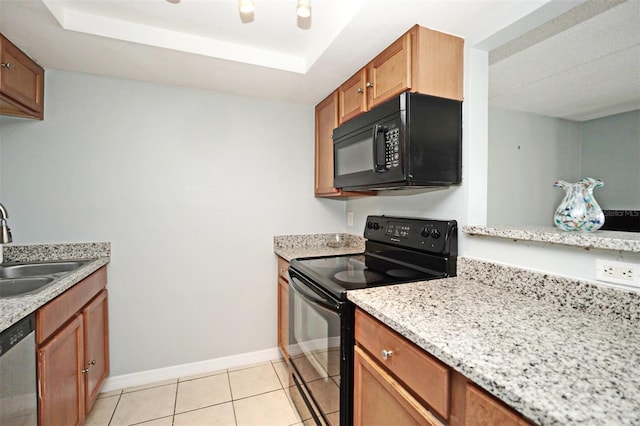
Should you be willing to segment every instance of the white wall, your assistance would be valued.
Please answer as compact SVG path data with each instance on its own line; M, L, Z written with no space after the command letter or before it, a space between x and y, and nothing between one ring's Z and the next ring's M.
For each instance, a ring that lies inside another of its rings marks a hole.
M594 193L597 201L603 209L640 210L640 110L637 110L580 123L581 145L582 152L581 175L603 179L605 185Z
M272 235L292 233L343 232L346 202L313 198L313 107L289 103L52 70L46 70L45 121L2 119L2 201L9 210L15 243L46 242L111 241L113 258L109 266L110 322L112 376L274 348L276 344L276 261L272 249Z
M488 182L488 223L504 225L534 225L553 226L553 215L566 192L552 185L556 180L575 182L582 177L580 171L581 157L579 124L571 121L547 117L530 113L491 107L489 111Z

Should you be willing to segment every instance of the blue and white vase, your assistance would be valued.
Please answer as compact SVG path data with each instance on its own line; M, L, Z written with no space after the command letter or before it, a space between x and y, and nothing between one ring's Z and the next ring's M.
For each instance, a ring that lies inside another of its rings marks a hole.
M577 182L572 184L564 181L555 181L554 186L563 188L566 192L565 196L557 209L554 216L554 222L557 227L566 231L572 231L581 230L592 232L601 228L605 220L603 212L593 195L593 190L604 185L603 180L586 177Z

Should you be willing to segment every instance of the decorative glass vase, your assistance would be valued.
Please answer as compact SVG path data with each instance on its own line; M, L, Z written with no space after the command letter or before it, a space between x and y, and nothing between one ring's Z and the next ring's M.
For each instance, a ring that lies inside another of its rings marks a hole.
M554 217L554 222L557 227L565 231L571 231L582 230L590 232L598 230L604 223L604 215L602 210L593 195L593 190L604 185L603 180L586 177L573 184L562 181L555 182L554 186L563 188L566 192L565 196L556 211Z

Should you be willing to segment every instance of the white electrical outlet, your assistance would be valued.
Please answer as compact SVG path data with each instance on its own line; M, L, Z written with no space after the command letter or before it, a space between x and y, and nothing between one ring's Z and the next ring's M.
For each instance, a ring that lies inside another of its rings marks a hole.
M596 259L596 280L632 287L640 287L640 265L632 263L620 262L601 259Z
M353 227L353 212L349 211L347 213L347 226L349 227Z

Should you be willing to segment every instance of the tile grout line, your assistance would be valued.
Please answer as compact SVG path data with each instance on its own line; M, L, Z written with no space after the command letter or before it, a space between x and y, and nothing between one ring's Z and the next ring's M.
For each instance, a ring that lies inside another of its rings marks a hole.
M115 413L120 402L123 393L122 389L118 396L118 399L107 424L109 426L113 420Z
M172 426L174 425L175 421L176 412L177 408L177 403L179 388L180 383L179 378L176 383L176 391L174 401L174 406L172 418Z
M231 405L234 417L234 422L236 426L237 426L238 422L236 411L236 408L234 403L233 392L231 385L230 376L228 369L227 370L227 374L226 372L228 385L229 386L229 390L231 398Z

